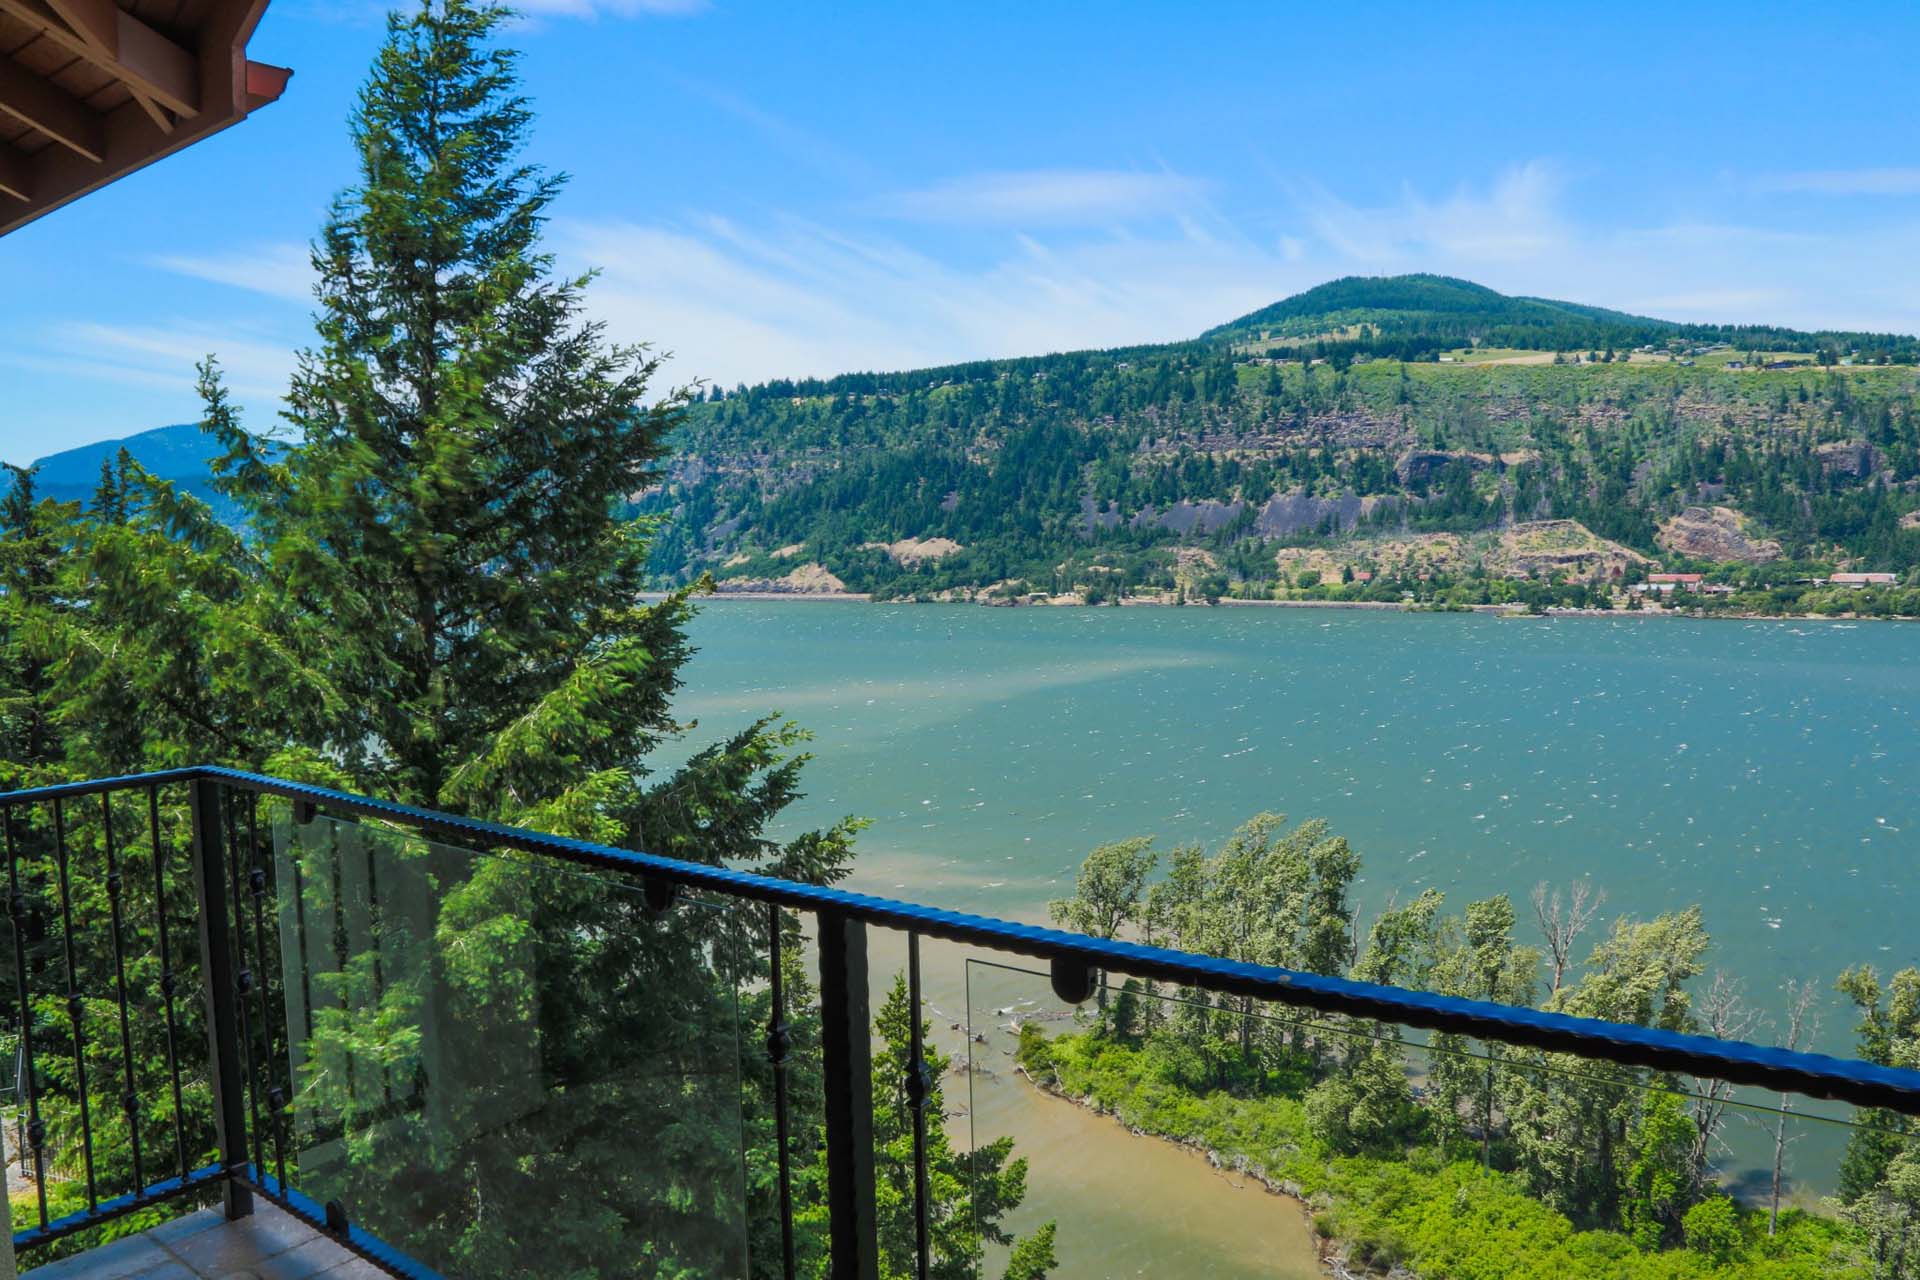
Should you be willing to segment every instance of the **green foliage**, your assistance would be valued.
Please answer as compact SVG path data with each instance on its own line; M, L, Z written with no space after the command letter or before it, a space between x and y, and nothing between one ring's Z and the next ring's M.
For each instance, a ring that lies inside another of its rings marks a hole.
M1735 1203L1726 1196L1712 1196L1700 1202L1687 1211L1681 1224L1687 1248L1701 1255L1716 1266L1724 1265L1732 1260L1743 1244L1741 1216Z
M1058 1263L1054 1248L1057 1225L1051 1221L1044 1224L1031 1235L1021 1239L1014 1245L1003 1280L1043 1280Z
M539 242L561 182L521 156L532 114L497 39L506 11L466 0L434 0L390 20L349 130L358 179L335 202L313 251L317 285L315 346L302 354L274 438L249 432L210 359L201 369L213 489L244 533L184 488L121 458L85 505L37 500L30 475L15 474L0 513L0 774L9 786L204 762L265 770L569 836L828 884L845 873L857 823L776 839L773 823L797 793L804 735L766 719L662 771L652 754L683 731L670 709L689 655L687 592L650 605L640 597L655 523L629 519L690 397L653 386L659 363L586 320L584 278L558 278ZM434 1265L464 1276L737 1273L743 1138L748 1151L746 1225L759 1275L779 1260L769 1070L755 1036L767 1019L767 938L758 914L689 910L652 918L633 887L607 878L541 877L516 860L425 847L370 828L363 846L382 886L365 889L362 944L312 975L321 997L311 1031L269 1057L303 1068L289 1083L296 1126L334 1126L342 1164L326 1174L359 1221ZM118 1094L122 1066L107 983L102 880L108 822L126 859L152 857L123 809L69 832L87 999L79 1007L100 1179L110 1194L130 1181L124 1114L101 1091ZM204 1163L211 1136L200 1055L185 1057L185 1112L172 1116L157 1017L136 1029L134 1072L153 1177L156 1147L180 1125L190 1162ZM786 920L796 1150L812 1150L822 1089L796 922ZM79 1081L69 1058L38 1054L51 1147L76 1151ZM53 908L51 843L43 814L16 823L33 918ZM633 1063L703 1064L746 1085L718 1116L683 1099L679 1065L635 1074ZM157 892L168 898L177 960L191 979L193 904L184 871ZM128 983L147 1000L159 981L150 939L133 948ZM34 1022L58 1046L69 1012L52 994ZM315 870L338 870L341 844L299 844ZM280 888L330 907L331 875ZM799 1160L797 1198L816 1223L820 1192ZM199 1042L197 996L180 1001L181 1039ZM647 1177L610 1176L634 1165L633 1134L648 1134ZM141 877L129 877L129 911L153 919ZM185 815L160 816L177 853ZM273 861L248 828L243 856Z
M1892 1158L1879 1182L1853 1199L1835 1201L1833 1206L1844 1220L1855 1226L1866 1238L1866 1254L1873 1268L1874 1280L1909 1280L1920 1275L1920 1152L1910 1145Z
M1643 1250L1656 1251L1675 1236L1689 1187L1687 1161L1696 1133L1678 1095L1662 1092L1650 1095L1630 1144L1621 1202L1621 1224L1628 1237Z
M1690 1106L1661 1075L1435 1035L1413 1073L1394 1030L1350 1018L1293 1022L1282 1011L1186 989L1157 996L1150 984L1127 983L1138 1011L1113 1006L1084 1029L1049 1038L1039 1022L1023 1025L1017 1059L1035 1085L1111 1115L1127 1127L1196 1147L1314 1205L1315 1232L1335 1242L1348 1267L1438 1277L1765 1277L1870 1276L1872 1250L1891 1255L1909 1211L1912 1157L1900 1154L1868 1194L1822 1218L1788 1211L1770 1237L1766 1210L1741 1206L1710 1185L1699 1155L1703 1125L1709 1147L1722 1112ZM1360 860L1315 822L1287 831L1281 819L1262 815L1210 856L1195 846L1176 848L1124 928L1236 956L1309 955L1317 921L1351 930L1345 895ZM1541 952L1517 944L1513 902L1493 896L1452 915L1433 891L1378 915L1357 955L1341 952L1331 973L1525 1005L1538 998ZM1641 921L1619 919L1547 1001L1547 1007L1678 1031L1696 1027L1691 991L1709 941L1696 908ZM1890 1013L1876 987L1855 976L1871 1034L1888 1033Z
M943 1079L951 1063L928 1042L929 1027L912 1007L905 977L899 974L874 1018L880 1044L873 1061L877 1199L882 1276L907 1277L916 1274L914 1124L907 1089L914 1038L919 1037L924 1064L927 1190L931 1261L930 1275L945 1280L970 1280L978 1275L986 1243L1013 1247L1008 1275L1043 1277L1054 1263L1054 1225L1050 1222L1017 1242L1000 1221L1025 1199L1027 1161L1012 1156L1013 1140L1005 1137L976 1147L969 1155L955 1151L940 1119L945 1115Z
M1858 1055L1864 1060L1885 1066L1920 1067L1920 969L1908 968L1894 973L1884 988L1873 968L1861 966L1844 972L1837 981L1836 989L1853 1003L1861 1018L1856 1030ZM1842 1201L1859 1201L1884 1181L1894 1160L1908 1145L1904 1135L1913 1128L1913 1119L1895 1112L1876 1109L1862 1113L1863 1124L1852 1133L1840 1169L1838 1193Z

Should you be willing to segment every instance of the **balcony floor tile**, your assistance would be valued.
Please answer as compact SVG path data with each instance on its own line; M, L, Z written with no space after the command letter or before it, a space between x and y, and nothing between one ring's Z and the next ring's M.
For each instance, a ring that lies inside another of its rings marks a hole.
M26 1280L346 1280L359 1280L384 1275L342 1246L258 1196L251 1217L228 1223L218 1208L203 1209L139 1235L23 1273Z

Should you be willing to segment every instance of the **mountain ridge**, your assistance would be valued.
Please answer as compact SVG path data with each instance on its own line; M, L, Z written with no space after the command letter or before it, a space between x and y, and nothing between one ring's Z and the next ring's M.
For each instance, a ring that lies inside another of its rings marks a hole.
M1790 582L1834 565L1920 571L1920 375L1911 364L1920 348L1911 337L1684 325L1551 299L1516 297L1445 276L1397 276L1332 280L1183 341L714 388L689 409L658 483L630 500L634 514L670 516L656 537L654 567L664 584L711 572L724 582L837 581L854 591L917 596L1020 585L1072 592L1184 591L1198 573L1215 589L1267 594L1300 575L1300 555L1383 583L1402 563L1406 586L1507 575L1592 578L1598 567L1687 561L1660 532L1692 507L1727 508L1754 545L1778 548L1750 572ZM1568 522L1619 551L1575 555L1563 568L1507 553L1500 531ZM206 492L178 463L196 429L178 425L128 439L148 468ZM50 458L71 472L119 447L109 441ZM152 443L171 446L161 467L140 455ZM940 555L894 555L899 546L940 546ZM1433 538L1452 540L1431 565Z

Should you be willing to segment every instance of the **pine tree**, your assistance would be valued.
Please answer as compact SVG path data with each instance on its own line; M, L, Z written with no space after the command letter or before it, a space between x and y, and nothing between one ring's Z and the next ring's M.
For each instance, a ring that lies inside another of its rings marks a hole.
M8 466L8 487L0 502L0 787L13 788L51 780L58 756L58 734L50 721L50 678L30 634L38 620L57 606L56 579L61 556L60 527L72 520L72 510L37 498L34 472Z
M1032 1235L1016 1240L1001 1221L1025 1199L1027 1161L1013 1156L1013 1139L1005 1137L981 1144L970 1155L955 1151L944 1127L944 1079L951 1060L927 1042L929 1026L912 1007L905 977L899 974L874 1019L881 1043L873 1058L877 1199L882 1276L907 1277L916 1274L915 1194L913 1149L914 1125L906 1087L914 1035L920 1036L926 1074L926 1115L927 1185L932 1263L929 1274L942 1280L970 1280L980 1274L985 1245L1012 1246L1007 1280L1042 1280L1053 1264L1054 1223L1048 1221Z
M7 509L6 568L55 578L43 591L8 593L3 630L9 723L43 725L44 751L13 732L4 747L13 777L88 776L196 762L244 765L582 838L825 883L845 874L854 823L776 843L768 826L797 793L802 735L790 724L760 720L659 776L648 754L682 730L669 708L686 658L687 594L648 604L641 593L651 523L626 520L688 398L651 388L660 364L647 350L613 345L583 313L586 278L556 278L538 237L561 181L522 159L532 114L496 35L507 12L465 0L432 0L396 17L349 124L360 176L336 201L316 247L317 342L300 358L276 439L247 431L211 360L201 367L205 428L221 447L213 485L244 523L231 529L202 502L130 464L115 468L92 515L34 504L21 485ZM441 1269L460 1274L732 1274L779 1265L762 1037L767 942L762 914L697 906L652 912L636 886L322 822L280 835L286 863L308 873L279 888L313 910L360 904L367 923L351 955L307 954L323 1002L292 1082L296 1125L338 1134L344 1165L301 1170L306 1187ZM804 1063L795 1070L795 1148L815 1135L820 1083ZM800 1053L818 1036L801 985L788 1004ZM45 674L44 688L13 676L22 661ZM751 1178L741 1204L742 1137Z

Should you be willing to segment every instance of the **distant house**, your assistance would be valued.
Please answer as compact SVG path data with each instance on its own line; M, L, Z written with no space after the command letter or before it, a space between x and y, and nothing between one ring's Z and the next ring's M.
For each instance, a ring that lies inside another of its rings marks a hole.
M1701 591L1705 576L1697 573L1657 573L1649 575L1648 582L1659 585L1662 590L1671 590L1677 587L1692 591Z
M1843 572L1834 574L1828 579L1829 585L1850 587L1857 589L1869 586L1885 586L1898 584L1898 575L1890 572Z
M1372 571L1364 570L1354 571L1352 577L1352 581L1356 583L1366 583L1371 581L1374 575Z

